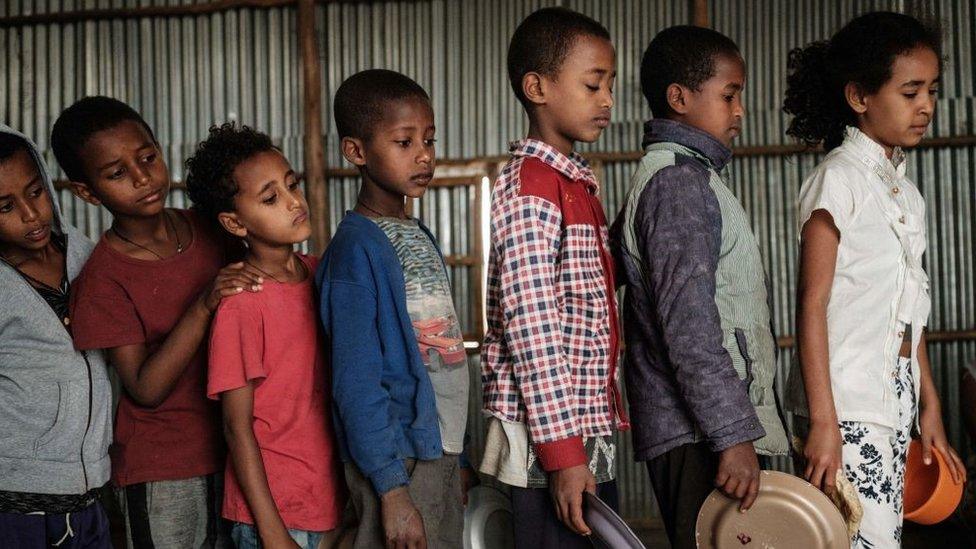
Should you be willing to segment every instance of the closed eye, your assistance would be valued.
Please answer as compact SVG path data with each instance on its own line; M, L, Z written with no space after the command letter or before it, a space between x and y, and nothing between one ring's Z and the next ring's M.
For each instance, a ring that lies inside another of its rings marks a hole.
M263 203L268 205L272 205L276 202L277 198L277 193L275 193L270 196L262 201Z

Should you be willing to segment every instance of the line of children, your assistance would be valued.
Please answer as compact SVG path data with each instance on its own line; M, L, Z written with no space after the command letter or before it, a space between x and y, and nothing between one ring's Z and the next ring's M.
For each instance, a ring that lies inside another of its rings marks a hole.
M900 547L905 462L913 428L918 431L927 463L934 447L947 457L955 483L965 479L965 466L946 440L939 400L929 364L924 330L930 310L929 281L920 261L926 246L924 199L907 176L904 149L919 144L934 114L941 69L941 33L904 14L877 12L855 18L829 40L792 51L784 110L794 116L787 133L811 145L822 143L829 153L801 187L797 220L801 248L797 314L798 356L790 375L787 403L795 418L794 432L807 441L796 471L823 490L832 491L838 468L856 488L865 514L851 545L856 548Z
M111 477L124 513L128 547L214 547L227 543L217 512L233 523L229 537L237 547L326 547L338 542L346 496L352 547L461 547L469 368L444 259L430 230L406 211L406 200L422 197L434 176L436 127L428 93L403 74L370 69L347 78L335 95L334 114L344 157L359 169L362 182L355 209L347 213L320 261L292 251L310 235L309 212L296 173L267 135L231 124L215 127L187 164L192 211L164 208L170 178L152 130L134 110L113 98L86 98L69 107L53 126L52 147L77 196L112 213L112 225L95 247L61 219L52 184L31 141L0 125L0 282L4 287L0 393L5 399L0 441L0 543L28 547L39 539L63 547L108 547L109 532L98 490L108 483L111 393L102 349L123 386L111 450ZM609 124L616 70L611 36L600 23L571 10L547 7L528 16L513 34L508 53L509 80L530 121L526 139L515 142L491 195L486 334L481 366L487 433L481 471L510 486L517 547L588 547L584 491L616 507L614 430L629 428L616 380L620 338L615 289L625 285L623 312L627 388L634 425L635 460L645 461L672 547L694 547L697 511L714 486L751 507L767 457L787 453L787 437L774 395L775 351L762 258L748 218L728 186L731 141L742 131L745 64L736 44L716 31L684 25L663 30L649 43L641 62L641 88L654 118L645 124L642 158L623 209L609 232L592 170L574 149L576 142L594 143ZM873 12L852 21L833 38L792 52L785 110L794 116L788 134L831 151L801 188L798 353L788 390L795 431L806 442L798 473L828 492L839 468L859 491L865 513L854 547L895 547L899 543L905 450L914 425L929 460L934 447L948 457L956 481L966 478L962 462L947 443L923 334L929 310L928 279L920 264L925 245L924 201L906 175L903 148L917 144L932 118L941 65L940 34L908 16Z

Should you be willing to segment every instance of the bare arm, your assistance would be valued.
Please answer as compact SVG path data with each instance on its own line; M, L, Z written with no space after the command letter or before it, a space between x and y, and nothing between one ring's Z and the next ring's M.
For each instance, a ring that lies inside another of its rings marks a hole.
M942 412L937 390L934 383L928 358L926 337L923 332L916 355L918 361L920 376L920 402L919 421L921 440L923 448L923 459L927 465L931 460L931 454L933 446L941 452L948 464L954 482L958 484L966 480L966 469L961 459L955 451L948 443L942 419Z
M279 514L271 494L263 461L253 430L253 386L250 382L243 387L225 392L221 394L223 416L224 432L236 477L247 502L263 545L267 547L285 547L294 548L298 546L291 538Z
M158 407L169 395L206 335L212 314L222 298L239 293L245 288L251 291L258 291L262 282L261 277L245 269L244 263L235 263L222 269L212 284L186 311L158 349L150 355L145 342L108 349L109 360L117 370L121 381L126 391L138 404L148 407Z
M833 490L836 472L841 465L842 442L830 382L827 322L827 311L834 274L840 235L829 213L824 210L815 210L802 228L800 269L798 291L799 296L797 310L798 350L810 417L810 433L804 448L806 467L803 477L826 492Z

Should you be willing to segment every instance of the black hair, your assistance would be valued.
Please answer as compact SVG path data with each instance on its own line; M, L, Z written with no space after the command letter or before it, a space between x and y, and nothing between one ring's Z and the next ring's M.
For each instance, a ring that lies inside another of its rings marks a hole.
M16 135L9 133L0 132L0 163L4 162L18 152L24 150L30 153L30 148L26 140Z
M864 94L876 93L891 77L891 67L897 56L919 47L929 48L939 57L941 70L941 29L936 24L926 23L908 15L890 12L870 12L851 20L828 41L820 41L789 51L787 86L782 111L793 116L786 133L812 147L822 142L826 151L835 148L843 141L845 126L856 124L856 117L846 100L844 90L848 83L855 83Z
M340 138L351 137L367 140L371 137L373 129L387 114L389 103L411 99L419 99L429 103L429 96L425 90L412 79L398 72L382 69L372 69L359 72L345 79L337 90L333 104L335 123Z
M233 176L234 170L242 163L260 153L277 150L269 136L244 125L238 127L234 122L211 126L207 138L198 144L193 155L185 161L187 192L195 207L203 216L211 221L216 222L218 214L234 210L234 197L239 191L239 187Z
M740 51L735 42L719 32L712 29L687 25L678 25L662 30L651 41L643 53L640 70L641 91L648 103L653 116L657 118L666 118L672 113L667 100L667 88L673 84L677 84L698 92L704 83L715 75L715 57L725 55L735 58L741 58Z
M136 122L144 128L154 143L158 143L152 130L139 113L122 101L104 96L90 96L79 100L64 110L54 123L51 136L51 146L58 162L70 181L85 182L82 158L82 151L88 139L95 133L112 128L127 120Z
M525 18L516 29L512 37L507 54L507 70L511 86L515 95L527 110L531 105L522 91L522 80L527 73L535 72L548 77L554 76L559 70L578 38L582 36L592 36L610 41L610 34L602 24L587 16L572 10L560 7L551 7L537 10Z

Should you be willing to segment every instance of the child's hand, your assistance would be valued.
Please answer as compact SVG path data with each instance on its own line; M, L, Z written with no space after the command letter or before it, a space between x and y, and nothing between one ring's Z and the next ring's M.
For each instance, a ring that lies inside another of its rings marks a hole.
M721 451L719 461L718 472L715 479L715 485L729 497L741 500L739 511L746 511L751 507L757 497L760 483L758 458L755 452L752 442L742 442Z
M922 411L919 419L920 429L920 439L922 444L923 460L926 465L931 464L933 459L932 452L933 447L940 451L949 467L954 483L959 484L966 481L966 468L959 456L947 441L941 416L941 410L939 406L926 406Z
M202 297L203 303L209 312L214 313L222 298L239 293L245 289L254 292L262 290L263 277L251 269L243 262L239 262L228 265L221 269L211 285Z
M381 509L382 523L385 534L387 549L426 549L427 545L426 536L422 517L412 501L406 487L398 487L382 495L381 500Z
M475 470L471 467L462 467L459 472L460 476L462 495L462 505L467 505L468 501L468 494L469 490L480 483L480 481Z
M807 466L802 477L828 495L833 493L836 488L836 473L842 466L842 439L839 427L836 421L828 421L823 423L812 423L809 434L803 449L803 456Z
M557 516L570 530L585 536L590 535L591 531L583 518L583 491L596 494L596 485L595 478L587 465L583 464L552 472L550 476L550 489Z

